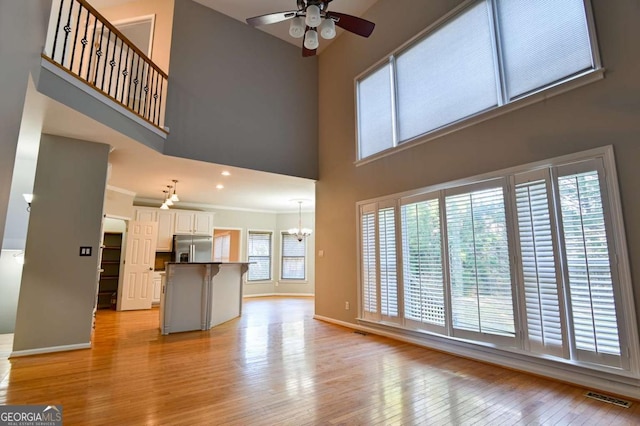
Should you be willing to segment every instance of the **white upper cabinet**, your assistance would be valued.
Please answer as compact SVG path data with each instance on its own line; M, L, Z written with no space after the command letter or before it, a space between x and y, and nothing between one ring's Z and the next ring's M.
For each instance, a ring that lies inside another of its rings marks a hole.
M157 251L172 251L172 241L174 230L174 213L170 211L161 210L163 211L158 211L158 234Z
M188 234L211 235L213 228L213 214L206 212L180 211L175 211L175 223L174 234Z
M213 216L211 213L201 212L195 212L194 215L194 234L201 234L212 235L213 227Z

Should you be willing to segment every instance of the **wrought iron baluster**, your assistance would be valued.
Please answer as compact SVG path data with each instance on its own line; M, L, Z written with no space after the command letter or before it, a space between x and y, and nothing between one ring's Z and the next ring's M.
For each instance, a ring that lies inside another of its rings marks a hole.
M82 4L80 2L78 10L78 13L75 26L76 26L72 51L70 65L69 70L73 71L74 60L75 56L78 37L78 34L80 22L80 18L83 8ZM79 70L78 73L76 74L79 74Z
M90 73L92 68L93 50L95 44L95 40L98 22L98 18L94 16L94 25L92 39L90 42L91 46L88 60L89 60L88 66L87 69L86 79L85 80L90 83L91 83L90 78Z
M157 101L159 98L158 105L158 120L156 123L156 109L154 105L153 112L153 119L152 121L159 126L160 124L160 113L162 110L162 85L164 82L164 77L160 79L160 93L159 95L157 91L154 96L154 97ZM158 82L157 84L159 74L157 74L156 77L156 91L158 88Z
M104 24L100 23L102 24L100 35L100 37L97 50L96 51L96 55L98 58L96 62L96 66L94 80L94 84L97 88L98 81L98 77L100 62L101 59L103 54L102 49L102 44L104 32ZM104 77L103 75L103 79L104 81Z
M116 48L117 46L118 41L120 41L120 47L119 51L120 51L118 62L118 67L116 75L116 84L114 96L114 99L118 99L117 95L118 95L120 76L122 60L122 56L124 48L124 44L120 38L118 37L116 40Z
M72 1L69 8L69 14L68 12L67 22L63 29L65 33L63 48L61 62L60 60L60 64L64 66L64 61L66 53L66 50L68 42L69 34L71 31L71 19L73 8L74 2Z
M64 0L61 0L58 14L57 23L55 29L55 33L53 46L51 54L51 58L55 60L55 56L57 43L58 35L60 28L60 24L62 13L62 12L64 5ZM61 60L57 62L61 63Z
M124 102L125 90L127 93L127 97L129 92L130 81L131 80L126 77L130 74L129 68L128 70L129 64L129 58L130 48L128 44L127 46L127 52L125 64L125 68L122 73L124 78L123 81L123 90L122 90L120 102L125 105L126 105L125 100Z
M82 50L78 72L78 74L81 78L82 74L82 66L84 59L86 46L88 42L87 36L88 32L89 24L90 17L91 15L87 9L87 18L85 24L84 35L82 39L81 40L81 44L83 45Z
M138 90L139 78L138 80L139 75L139 71L140 55L136 53L137 58L136 69L136 75L134 81L133 102L133 106L132 104L131 108L134 112L136 109L136 101L138 94Z
M152 69L150 65L150 64L145 61L146 67L146 80L145 84L144 89L143 117L147 118L147 104L149 97L148 98L149 90L149 85L150 69Z
M116 64L115 59L115 55L117 48L117 44L118 38L117 34L114 34L114 43L111 61L109 63L111 69L110 74L109 84L107 93L112 96L111 89L111 88L113 80L113 76L114 68ZM116 87L116 91L117 93L117 89Z
M106 48L104 60L103 69L102 81L100 89L104 92L104 85L106 77L106 68L108 60L109 49L110 45L110 39L111 31L108 27L108 36L106 44ZM103 30L104 28L104 23L103 25Z

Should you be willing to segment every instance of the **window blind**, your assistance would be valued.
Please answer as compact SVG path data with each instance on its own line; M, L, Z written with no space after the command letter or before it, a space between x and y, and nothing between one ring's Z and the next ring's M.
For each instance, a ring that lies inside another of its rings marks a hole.
M445 327L444 283L443 278L441 233L439 199L430 199L403 205L401 208L404 297L404 310L406 319L421 324Z
M386 64L362 80L358 84L358 132L361 157L366 157L389 148L393 147L394 141L392 117L392 108L391 64Z
M395 224L395 208L390 207L378 210L378 222L380 270L380 284L381 314L383 318L390 319L398 318L398 281L397 276Z
M306 243L306 239L298 240L297 236L283 233L282 236L282 265L281 278L284 279L305 280Z
M249 231L248 252L248 260L250 264L247 276L248 281L271 280L271 232L257 232Z
M559 301L557 265L553 239L550 209L549 178L516 183L516 194L517 224L520 266L520 271L524 289L527 337L530 351L564 357L565 323Z
M529 0L525 1L507 0L497 0L498 19L507 89L509 100L513 98L593 67L593 63L589 32L583 0Z
M497 105L498 101L495 63L488 7L486 2L479 2L399 55L396 61L397 75L399 140L404 141L476 113Z
M446 216L449 256L449 271L451 283L452 322L454 328L490 335L514 336L515 332L511 286L510 265L503 192L502 187L478 190L446 197Z
M377 296L378 298L376 279L376 268L377 270L376 253L375 222L375 212L362 213L361 220L361 240L363 293L363 308L365 315L370 314L377 314Z

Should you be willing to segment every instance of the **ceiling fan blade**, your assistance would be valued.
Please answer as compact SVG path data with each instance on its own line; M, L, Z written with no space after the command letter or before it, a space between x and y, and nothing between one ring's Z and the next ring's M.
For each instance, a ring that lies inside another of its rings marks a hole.
M298 11L287 11L281 12L267 14L246 19L247 24L253 26L253 27L265 25L272 24L290 19L297 15Z
M335 12L327 12L326 15L333 18L337 18L335 24L340 27L355 34L359 35L363 37L369 37L373 31L375 27L374 23L358 17L346 14Z

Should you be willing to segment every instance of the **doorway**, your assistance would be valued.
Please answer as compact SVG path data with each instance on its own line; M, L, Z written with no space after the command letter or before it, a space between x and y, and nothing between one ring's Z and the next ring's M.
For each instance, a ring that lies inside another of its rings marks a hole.
M213 242L213 262L239 262L241 253L241 229L231 228L215 228L213 234L214 239Z

